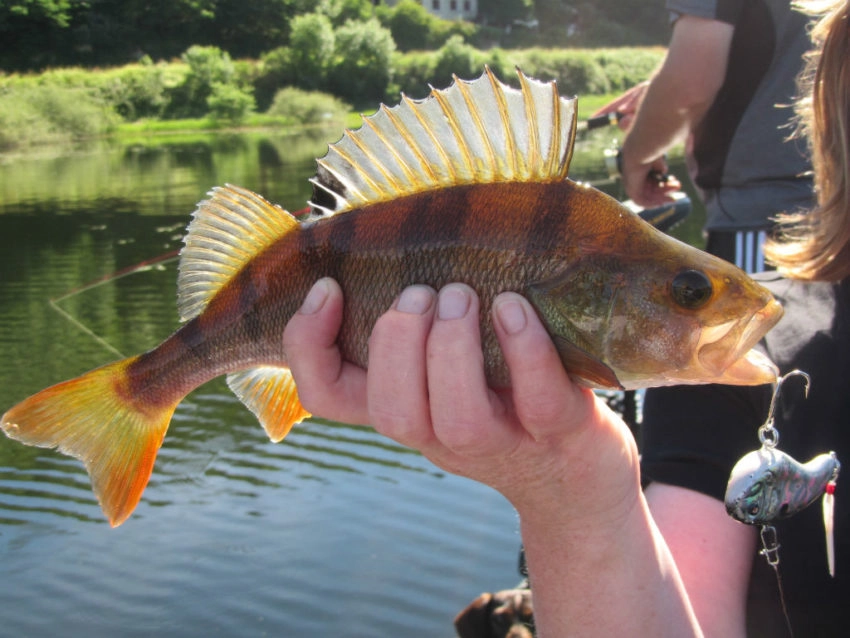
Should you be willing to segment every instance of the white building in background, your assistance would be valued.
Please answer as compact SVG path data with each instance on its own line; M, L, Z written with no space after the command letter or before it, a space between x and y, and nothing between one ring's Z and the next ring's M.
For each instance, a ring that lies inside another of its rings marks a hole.
M441 18L448 19L452 19L475 20L477 16L477 10L478 0L417 0L427 11ZM399 0L383 0L392 7ZM377 5L382 0L372 0Z

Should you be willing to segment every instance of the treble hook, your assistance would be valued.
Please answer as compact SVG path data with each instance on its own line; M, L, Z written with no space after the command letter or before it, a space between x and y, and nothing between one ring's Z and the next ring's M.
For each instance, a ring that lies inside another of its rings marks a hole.
M802 370L795 369L778 378L774 386L771 400L766 421L759 429L758 434L760 442L764 445L770 447L774 447L778 444L779 436L778 432L774 427L774 420L776 407L782 386L789 377L796 376L801 376L804 380L804 397L808 398L811 381L810 375Z

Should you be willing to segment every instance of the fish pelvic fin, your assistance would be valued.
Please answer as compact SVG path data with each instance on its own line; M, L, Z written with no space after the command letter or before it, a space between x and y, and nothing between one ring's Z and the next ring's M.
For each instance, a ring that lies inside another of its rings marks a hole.
M176 405L140 405L132 401L127 391L127 367L135 360L131 358L101 367L77 378L50 387L28 398L6 412L0 420L0 427L8 437L29 445L56 449L83 462L90 476L94 493L113 528L124 522L135 509L150 478L157 452L161 445Z
M477 80L466 81L455 78L452 86L443 90L433 89L429 97L417 102L403 96L400 104L390 109L383 105L374 115L364 118L364 125L356 131L346 131L340 141L329 146L326 156L318 160L311 205L315 213L334 214L416 193L458 185L512 181L531 182L560 181L567 177L576 131L576 100L561 98L554 82L545 83L529 78L518 69L520 90L501 83L488 68Z
M227 384L240 401L254 413L273 442L280 442L289 432L293 425L311 416L301 405L293 378L288 368L265 366L227 375Z
M180 255L178 279L178 311L183 322L200 314L215 294L253 258L286 234L297 229L299 224L295 217L279 206L272 204L255 192L232 185L212 189L209 198L198 204L188 229Z

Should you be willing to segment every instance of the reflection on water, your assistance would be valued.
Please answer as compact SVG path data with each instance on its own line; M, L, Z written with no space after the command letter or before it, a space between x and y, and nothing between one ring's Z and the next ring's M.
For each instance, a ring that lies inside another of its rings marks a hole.
M0 437L0 590L4 602L0 636L197 635L450 636L454 614L481 591L510 587L518 580L515 565L519 541L515 513L499 495L475 483L443 474L422 457L364 428L314 420L296 428L282 444L271 444L251 415L218 379L194 392L178 407L142 502L128 522L113 531L103 517L81 463L47 450L26 447ZM195 204L211 186L227 182L244 185L293 210L308 199L313 163L336 133L321 136L229 137L169 146L100 149L67 157L16 160L0 166L0 411L35 391L113 359L152 348L176 327L176 261L166 259L120 277L102 278L176 250Z

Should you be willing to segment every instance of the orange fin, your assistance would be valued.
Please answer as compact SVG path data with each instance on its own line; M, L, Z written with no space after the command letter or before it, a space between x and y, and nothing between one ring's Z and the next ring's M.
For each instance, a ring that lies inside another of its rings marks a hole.
M129 400L125 391L128 367L134 359L126 359L94 370L80 377L50 387L30 397L9 410L0 420L0 427L8 437L29 445L56 449L83 462L91 478L94 492L112 527L118 526L126 520L135 508L150 477L157 452L160 447L176 405L165 406L137 405Z
M288 434L293 425L310 416L300 403L294 381L288 368L265 366L227 375L228 385L240 400L244 404L255 414L268 435L273 442L279 442Z

